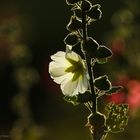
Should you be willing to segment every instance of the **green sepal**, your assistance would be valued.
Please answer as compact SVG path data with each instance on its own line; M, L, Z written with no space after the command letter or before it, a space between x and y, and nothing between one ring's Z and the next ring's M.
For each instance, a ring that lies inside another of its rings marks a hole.
M87 0L83 0L81 5L81 9L86 12L90 10L92 6L91 2Z
M66 25L67 30L72 31L70 32L74 32L82 28L82 22L75 16L71 16L70 20L67 26Z
M102 76L99 77L94 80L94 84L96 88L102 91L102 90L106 91L110 90L112 86L110 81L108 80L108 76L106 75Z
M106 58L99 58L101 59L96 59L96 62L99 64L104 64L108 62L108 59Z
M78 105L80 103L85 103L89 101L92 101L92 95L90 91L89 90L84 93L83 94L79 93L78 95L72 96L64 96L64 100L68 102L68 103L72 103L74 105Z
M73 105L77 105L80 104L76 101L78 100L77 96L64 96L64 100L69 103L72 103Z
M69 5L73 5L82 0L66 0L66 3Z
M99 45L101 46L97 49L96 54L96 58L100 59L101 58L108 58L112 56L112 51L108 48L102 45Z
M75 15L80 19L82 18L82 13L81 9L77 8L75 8L74 11Z
M79 40L78 41L78 36L77 35L73 33L69 33L64 39L64 43L67 45L76 46L74 45L78 44Z
M125 126L127 125L128 121L128 115L127 117L128 109L129 109L128 104L121 104L117 105L110 103L112 104L108 104L106 107L107 112L108 110L108 116L106 120L106 125L108 129L108 133L110 130L110 132L115 133L123 131Z
M104 115L99 112L94 113L96 114L90 114L87 119L88 119L88 121L86 125L84 126L89 127L90 130L93 138L96 140L100 140L105 136L107 129L105 125L106 119L105 115Z
M95 21L95 20L99 20L102 16L102 13L100 9L101 5L99 4L95 4L97 5L93 5L92 7L87 13L88 16Z
M94 114L90 114L87 119L88 119L88 123L93 126L96 127L100 127L104 125L105 125L106 119L105 115L104 115L99 112L98 112Z
M77 102L81 103L85 103L89 101L92 101L92 95L90 91L87 91L83 94L78 94L77 97Z
M91 37L87 37L89 38L85 41L81 43L81 47L82 51L84 51L88 53L91 57L95 57L96 54L95 54L97 50L99 47L99 45L96 40L95 40Z
M110 90L105 92L106 95L111 95L119 91L124 87L120 86L112 86Z

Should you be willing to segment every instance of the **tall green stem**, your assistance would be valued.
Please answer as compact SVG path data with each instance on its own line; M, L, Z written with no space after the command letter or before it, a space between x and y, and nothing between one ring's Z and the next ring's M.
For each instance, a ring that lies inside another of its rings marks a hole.
M94 84L93 79L94 81L93 70L93 69L91 65L91 59L87 53L87 52L84 51L84 53L83 51L86 62L87 67L89 76L89 82L90 88L92 95L92 112L95 113L97 112L97 98L95 93ZM82 23L83 37L83 41L86 41L88 36L87 33L87 29L86 16L85 12L82 8Z

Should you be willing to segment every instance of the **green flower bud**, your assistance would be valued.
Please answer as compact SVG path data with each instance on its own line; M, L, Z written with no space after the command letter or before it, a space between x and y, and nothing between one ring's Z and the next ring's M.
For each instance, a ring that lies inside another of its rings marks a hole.
M103 76L102 76L95 79L94 83L95 87L99 89L100 90L105 90L106 91L111 89L111 83L108 79L107 75Z
M97 50L99 46L99 45L96 40L95 41L92 37L88 37L88 39L87 40L82 42L81 45L81 49L86 52L91 56L94 57Z
M77 31L77 30L82 28L82 22L79 20L78 20L76 16L71 16L71 18L66 28L68 28L66 29L72 32Z
M97 20L101 18L102 14L102 13L100 9L101 6L98 4L97 4L93 6L92 7L88 13L87 11L87 15L91 18L95 20Z
M79 40L78 41L78 36L77 35L73 33L69 33L64 39L64 43L67 45L76 46L74 45L78 44Z
M112 56L112 51L108 48L102 45L99 45L101 46L97 49L96 54L96 56L95 54L96 58L107 58Z
M75 9L74 11L76 16L81 19L82 17L82 13L81 9Z
M82 0L66 0L66 3L69 5L73 5L78 2Z
M91 126L96 127L100 127L105 125L106 117L102 114L98 112L94 114L90 114L88 117L88 122Z
M81 9L86 12L90 10L92 6L91 2L87 0L83 0L81 5Z

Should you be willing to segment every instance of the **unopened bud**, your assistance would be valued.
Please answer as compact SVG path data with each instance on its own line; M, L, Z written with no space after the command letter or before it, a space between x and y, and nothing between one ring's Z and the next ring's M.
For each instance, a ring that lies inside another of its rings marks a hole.
M88 37L88 39L87 40L82 42L81 44L81 48L83 52L84 51L88 53L91 57L94 57L97 50L99 46L99 45L96 40L95 41L92 37Z
M102 13L100 9L101 6L98 4L97 4L93 6L92 7L88 13L86 14L92 19L97 20L101 18L102 14Z
M71 16L71 18L67 26L67 30L71 31L72 32L77 31L77 30L82 28L82 22L79 20L78 20L76 16Z
M82 3L81 7L83 11L87 12L88 11L90 10L92 6L91 2L87 0L83 0Z
M66 0L66 2L68 5L72 5L80 1L81 0Z

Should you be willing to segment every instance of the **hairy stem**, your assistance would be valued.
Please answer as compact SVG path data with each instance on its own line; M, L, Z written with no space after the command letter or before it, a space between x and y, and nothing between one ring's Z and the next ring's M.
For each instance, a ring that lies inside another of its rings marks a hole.
M94 78L93 73L93 69L91 65L91 59L87 53L88 52L83 51L86 62L87 67L89 76L89 82L90 88L92 95L92 113L96 113L97 111L97 99L94 88L94 81L93 83ZM87 33L87 29L86 16L85 12L82 8L82 23L83 37L83 41L86 41L88 36Z

